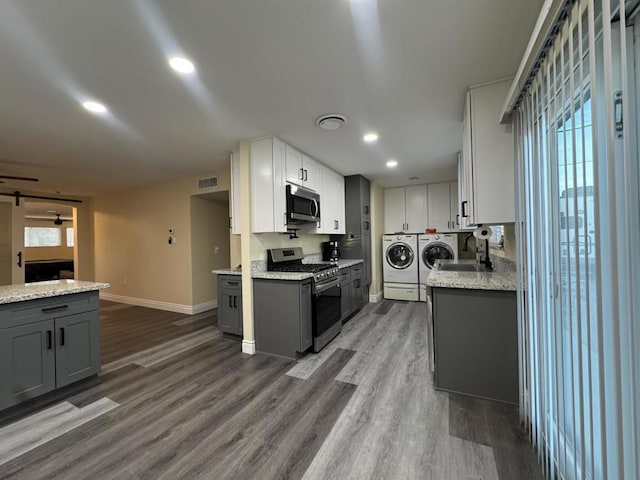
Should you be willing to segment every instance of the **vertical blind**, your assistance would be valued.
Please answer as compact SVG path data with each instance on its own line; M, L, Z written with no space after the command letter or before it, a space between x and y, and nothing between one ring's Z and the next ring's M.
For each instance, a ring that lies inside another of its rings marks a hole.
M640 62L637 31L632 6L622 0L582 0L565 2L563 13L513 112L516 146L516 202L520 284L519 291L520 387L521 421L530 428L530 436L548 478L634 480L640 477L640 210L637 119L639 83L635 65Z

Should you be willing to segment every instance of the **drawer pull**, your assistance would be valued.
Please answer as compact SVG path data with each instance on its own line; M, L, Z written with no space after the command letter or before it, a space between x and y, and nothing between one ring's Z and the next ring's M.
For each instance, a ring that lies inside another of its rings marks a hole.
M229 285L235 285L235 286L239 285L239 282L237 281L227 281L226 283Z
M60 346L64 346L65 342L65 329L61 327L60 330Z
M52 332L51 330L47 330L47 349L52 349Z
M56 311L63 310L68 308L68 305L61 305L59 306L42 308L41 310L43 313Z

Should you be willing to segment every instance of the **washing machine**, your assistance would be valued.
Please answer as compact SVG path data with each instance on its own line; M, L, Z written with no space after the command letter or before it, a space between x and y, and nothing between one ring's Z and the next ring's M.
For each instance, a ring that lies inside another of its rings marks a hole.
M458 260L458 238L457 234L449 233L444 234L438 233L436 234L420 234L418 240L419 262L419 280L420 288L419 297L420 301L426 301L427 298L425 282L429 272L435 265L436 260L441 259Z
M418 268L419 259L418 254L417 235L394 234L394 235L383 235L383 266L384 298L391 299L411 301L419 301Z

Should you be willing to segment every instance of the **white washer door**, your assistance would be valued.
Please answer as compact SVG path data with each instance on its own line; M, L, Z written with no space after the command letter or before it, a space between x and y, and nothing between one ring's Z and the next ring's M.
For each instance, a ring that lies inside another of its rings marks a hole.
M421 257L423 263L428 269L433 269L436 261L440 259L449 260L454 260L454 253L452 248L447 244L440 242L433 242L424 247Z
M414 249L405 243L399 242L393 244L388 247L385 254L388 265L397 270L405 270L412 266L415 259L414 256Z

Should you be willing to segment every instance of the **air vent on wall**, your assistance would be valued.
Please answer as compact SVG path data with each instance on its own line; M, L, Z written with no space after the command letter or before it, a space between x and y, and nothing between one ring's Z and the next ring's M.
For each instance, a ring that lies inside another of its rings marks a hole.
M198 181L198 189L200 190L214 188L218 186L218 178L216 175L215 177L211 177L200 179Z

